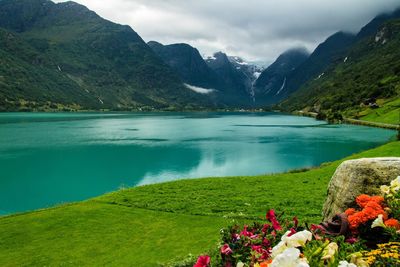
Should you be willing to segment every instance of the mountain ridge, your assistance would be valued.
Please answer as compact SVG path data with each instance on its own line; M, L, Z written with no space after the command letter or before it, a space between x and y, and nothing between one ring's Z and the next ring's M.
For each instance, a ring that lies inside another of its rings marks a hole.
M0 27L11 32L26 43L30 50L34 50L44 58L50 58L49 62L45 61L42 66L45 71L52 73L47 80L34 81L38 85L32 88L29 83L23 80L19 83L2 68L0 74L8 85L13 83L13 87L1 91L1 98L7 99L7 107L17 110L27 108L20 103L30 102L34 104L34 108L42 106L48 107L47 103L64 106L74 106L80 109L108 109L167 108L180 109L213 105L209 99L186 88L176 73L158 58L137 33L128 26L113 23L102 18L82 5L72 2L59 3L43 0L1 0L0 5ZM55 98L51 97L55 90L48 85L56 83L57 90L68 91L68 87L49 78L59 78L55 73L62 72L65 80L81 90L83 94L94 99L90 105L84 100L72 98ZM9 57L18 58L19 55L7 53ZM13 67L17 73L20 66L16 65ZM26 99L20 97L25 95L32 96ZM14 92L26 92L20 95ZM28 66L32 62L25 62Z

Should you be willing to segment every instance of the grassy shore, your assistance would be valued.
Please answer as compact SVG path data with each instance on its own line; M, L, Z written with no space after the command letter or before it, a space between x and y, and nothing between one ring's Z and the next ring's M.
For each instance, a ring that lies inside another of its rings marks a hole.
M183 259L190 253L196 255L215 247L218 241L220 228L236 221L241 223L263 217L267 209L274 208L279 212L285 211L285 215L290 217L297 215L302 221L317 222L321 219L321 209L326 193L327 185L332 174L343 159L311 170L269 175L241 177L194 179L144 186L119 191L81 202L15 215L0 217L0 266L96 266L100 265L115 266L156 266L164 263ZM345 159L355 158L383 156L400 156L400 142L394 142L352 156Z

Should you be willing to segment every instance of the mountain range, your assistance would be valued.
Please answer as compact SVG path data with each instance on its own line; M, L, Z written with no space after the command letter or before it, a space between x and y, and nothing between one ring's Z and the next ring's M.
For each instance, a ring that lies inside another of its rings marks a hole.
M353 41L342 54L337 54L335 60L325 68L323 74L308 80L301 88L279 104L279 108L287 111L302 110L315 112L340 113L348 117L362 117L372 113L390 113L400 109L398 101L400 97L400 9L395 12L377 17L364 27L353 37ZM400 120L398 114L393 116L392 123Z
M116 24L103 19L85 7L74 2L56 3L46 0L0 0L0 105L3 110L34 110L40 108L61 109L133 109L142 108L157 109L166 108L177 109L207 106L212 107L212 103L208 98L185 87L177 74L155 54L139 35L128 26Z
M156 41L145 42L132 28L105 20L86 7L73 2L55 3L48 0L0 0L0 110L163 110L183 110L227 108L260 108L271 107L289 111L298 110L340 112L361 116L364 109L360 106L391 99L399 93L399 57L398 22L400 11L378 16L360 30L358 34L338 32L330 36L311 53L302 48L294 48L284 52L269 67L263 69L238 57L219 52L204 59L196 48L184 43L164 45Z

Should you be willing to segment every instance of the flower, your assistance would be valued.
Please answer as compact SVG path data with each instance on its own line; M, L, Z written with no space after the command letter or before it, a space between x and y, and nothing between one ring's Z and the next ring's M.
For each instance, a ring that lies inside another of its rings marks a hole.
M365 194L363 194L359 195L356 199L356 202L359 207L364 208L366 205L370 200L370 196L369 196Z
M348 217L349 216L355 214L357 212L354 208L350 208L346 210L345 213Z
M397 178L391 181L390 186L393 193L394 191L394 193L400 190L400 176L397 177Z
M347 262L348 261L340 261L338 267L357 267L355 264Z
M247 231L248 226L246 225L245 225L243 230L241 231L240 235L244 236L248 236L249 237L253 235L253 233L249 231Z
M324 248L323 255L321 259L324 260L329 260L333 258L338 251L338 247L337 243L333 242L331 242Z
M381 192L384 194L389 194L390 192L390 187L386 185L382 185L380 188Z
M357 242L358 240L358 239L354 237L349 237L351 238L348 238L344 241L350 244L353 244Z
M299 258L300 254L300 250L296 248L288 248L285 250L275 258L269 266L270 267L309 267L309 266L305 259L301 259Z
M282 241L277 244L277 245L272 248L271 257L274 258L280 254L288 248L286 244L286 242Z
M291 231L287 231L283 237L282 236L282 241L286 242L287 246L290 247L297 247L304 246L307 241L311 241L312 239L312 234L310 231L304 230L294 234L293 235Z
M385 225L383 221L383 216L381 213L373 222L371 226L371 228L380 227L385 228Z
M244 267L245 266L243 262L239 261L236 266L237 267Z
M269 259L269 260L262 262L258 265L261 267L269 267L272 262L272 259Z
M277 231L282 230L282 228L276 218L275 211L272 209L268 211L266 215L266 219L270 221L272 223L272 227Z
M233 251L232 250L229 246L229 244L224 244L221 248L220 250L221 254L225 255L229 255L232 254Z
M344 212L348 215L348 219L350 228L354 233L357 229L361 224L364 224L370 220L376 219L379 215L383 215L383 220L387 219L387 214L382 206L384 198L377 196L370 197L370 196L364 194L357 197L356 200L357 204L363 209L357 213L354 209L349 209Z
M398 220L391 218L393 219L389 219L384 222L384 225L388 227L395 228L396 230L400 230L400 224Z
M195 265L192 267L206 267L210 266L210 257L207 255L202 255L200 256L199 256L197 261Z
M305 245L307 241L311 241L312 239L312 233L306 230L304 230L293 234L292 235L292 231L288 231L282 236L281 240L277 245L272 248L271 256L274 258L276 257L288 248L301 247Z

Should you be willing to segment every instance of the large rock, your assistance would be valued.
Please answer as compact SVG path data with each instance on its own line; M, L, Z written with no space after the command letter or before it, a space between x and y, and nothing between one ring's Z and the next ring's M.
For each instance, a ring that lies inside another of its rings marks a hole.
M380 186L384 184L388 184L400 174L400 157L388 157L386 158L367 158L345 161L338 167L331 180L328 187L328 195L323 208L324 221L332 218L335 214L343 212L344 210L353 205L356 197L361 194L377 195L380 194Z

